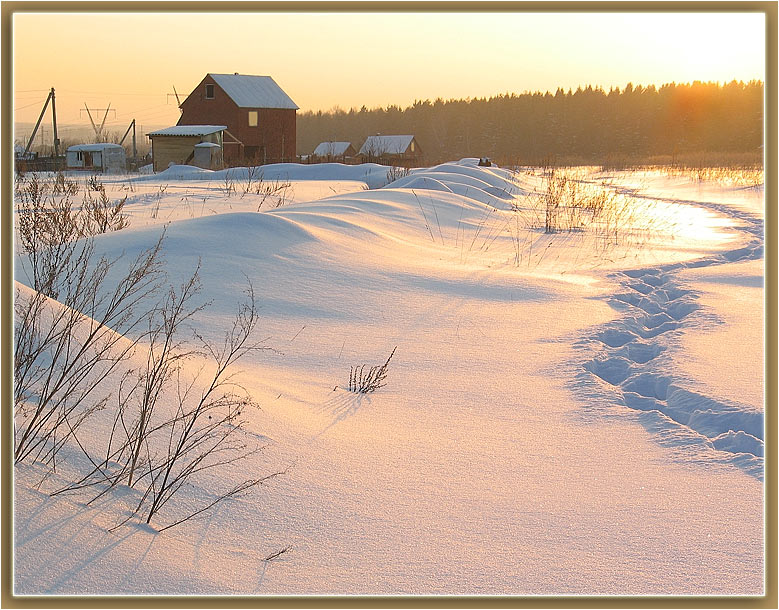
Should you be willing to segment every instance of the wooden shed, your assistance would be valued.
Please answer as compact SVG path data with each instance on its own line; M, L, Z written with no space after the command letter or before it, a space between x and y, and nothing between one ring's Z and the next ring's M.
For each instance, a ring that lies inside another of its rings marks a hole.
M223 132L227 128L223 125L178 125L147 134L152 143L153 168L155 172L161 171L172 165L195 165L208 169L219 169L223 167ZM198 146L202 144L207 144L207 146Z
M366 139L358 154L362 163L372 162L387 165L410 167L420 166L422 159L422 153L413 135L385 135L377 134Z
M357 152L353 145L349 142L342 142L329 141L325 142L321 142L314 150L311 156L311 162L332 162L349 163L356 157Z
M226 165L243 163L255 165L290 161L296 159L296 113L298 107L270 76L260 76L233 74L217 74L209 73L180 105L182 113L178 125L220 124L226 126L223 150Z

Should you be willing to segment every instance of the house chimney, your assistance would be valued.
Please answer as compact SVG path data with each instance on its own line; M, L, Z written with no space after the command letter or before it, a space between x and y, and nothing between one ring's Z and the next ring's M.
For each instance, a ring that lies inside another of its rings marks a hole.
M234 75L239 75L239 73L237 72L235 72Z

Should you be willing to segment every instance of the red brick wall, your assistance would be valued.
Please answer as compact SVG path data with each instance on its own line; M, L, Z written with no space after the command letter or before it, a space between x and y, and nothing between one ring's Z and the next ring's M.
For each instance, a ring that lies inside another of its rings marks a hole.
M270 163L295 160L296 142L296 111L292 109L262 109L238 108L234 102L223 92L210 76L206 76L181 105L182 112L178 125L227 125L227 130L243 143L243 151L239 146L229 143L230 137L225 135L224 155L226 164L236 163L241 160L241 156L254 157L261 163L265 162ZM249 110L258 110L258 127L249 127L248 119ZM205 84L214 84L214 99L205 99Z

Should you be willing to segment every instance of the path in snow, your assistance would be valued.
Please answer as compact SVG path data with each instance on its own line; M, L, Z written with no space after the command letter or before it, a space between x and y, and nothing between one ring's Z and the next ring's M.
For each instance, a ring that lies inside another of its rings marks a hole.
M688 381L682 371L676 370L671 353L693 321L708 314L697 302L700 295L679 277L679 271L762 259L764 221L747 211L724 204L664 198L669 202L709 208L740 222L739 230L746 239L746 244L734 249L687 262L614 273L609 276L619 282L623 291L608 297L608 302L623 315L618 319L594 328L576 344L586 355L572 386L585 391L595 398L610 397L612 402L633 412L644 427L655 435L661 445L677 449L682 460L731 463L763 481L764 456L764 414L752 405L721 399L685 389ZM625 187L618 187L619 192L628 192L635 197L640 195Z

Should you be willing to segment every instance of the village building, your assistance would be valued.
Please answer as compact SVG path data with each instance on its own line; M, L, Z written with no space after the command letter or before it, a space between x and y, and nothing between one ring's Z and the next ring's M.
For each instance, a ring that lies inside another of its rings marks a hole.
M162 171L172 165L194 165L206 169L220 169L224 166L223 155L223 133L227 126L222 125L178 125L146 134L152 142L152 150L153 168L155 172Z
M110 143L96 143L92 144L82 144L71 146L66 150L66 163L68 169L77 170L84 170L103 173L121 173L126 171L126 153L121 145Z
M180 105L182 113L177 125L226 125L222 146L225 165L235 165L242 163L261 164L294 161L296 154L296 112L299 108L271 77L234 74L213 74L209 73Z
M351 163L356 156L357 152L353 145L349 142L342 142L329 141L325 142L321 142L314 150L310 158L312 162L330 162Z
M413 135L385 135L377 134L366 139L358 154L361 162L366 163L372 162L387 165L410 167L420 166L422 159L422 153Z

